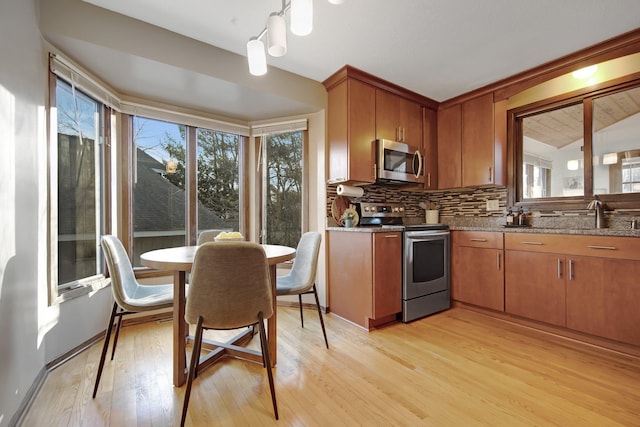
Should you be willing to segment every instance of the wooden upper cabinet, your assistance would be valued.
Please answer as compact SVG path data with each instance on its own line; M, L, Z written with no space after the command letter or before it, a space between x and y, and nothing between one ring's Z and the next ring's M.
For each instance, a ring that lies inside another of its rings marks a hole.
M438 188L443 189L447 188L472 187L483 185L506 185L507 177L506 170L507 104L506 100L494 104L492 92L458 104L448 106L438 111L438 152L440 169L439 176Z
M464 102L462 106L462 186L491 185L506 185L506 100L495 104L492 92Z
M386 139L403 142L417 148L422 147L422 116L421 105L381 89L376 89L376 139Z
M486 185L494 183L494 157L493 136L494 132L493 117L493 95L490 93L463 103L462 108L462 186Z
M375 119L375 88L369 85L354 79L347 79L329 89L328 94L328 132L329 154L329 182L338 182L373 183L375 179L374 161Z
M434 110L423 106L422 111L423 116L422 120L423 128L423 142L422 151L424 158L424 173L425 177L424 190L434 190L438 189L438 158L437 135L437 112Z
M462 187L461 171L462 155L461 157L462 129L462 111L460 103L438 110L437 117L438 188L441 189Z

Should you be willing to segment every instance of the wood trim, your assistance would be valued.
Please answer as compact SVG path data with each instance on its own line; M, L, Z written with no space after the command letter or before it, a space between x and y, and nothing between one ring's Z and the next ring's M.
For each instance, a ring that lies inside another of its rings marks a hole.
M450 105L462 102L493 91L495 101L506 99L524 90L546 81L589 65L631 54L640 51L640 28L580 50L514 75L442 102L439 108L445 108Z
M549 334L558 337L564 338L599 347L605 349L638 357L640 357L640 347L629 345L606 339L597 337L574 331L561 327L538 322L513 315L479 307L457 301L452 301L452 307L459 307L486 315L510 323L518 325Z
M119 198L119 228L117 232L124 247L128 254L132 254L133 242L133 181L136 171L135 156L133 136L132 116L127 114L122 114L120 122L121 123L119 143L119 168L117 172L119 176L119 186L118 190Z
M185 215L186 219L185 242L186 245L195 245L197 240L198 231L197 214L198 195L197 182L197 128L193 126L186 126L187 131L186 140L186 180L185 184L186 196L186 210Z
M250 162L249 137L241 136L239 144L239 154L238 156L241 160L238 171L239 175L239 213L241 216L242 221L239 225L239 230L244 236L248 236L251 225L250 224L250 205L250 191L251 185L250 174L248 170L250 164L254 166L255 162Z
M432 99L408 90L400 86L373 75L349 65L345 65L328 78L322 83L328 91L348 78L352 78L406 99L417 103L434 110L438 109L439 102Z

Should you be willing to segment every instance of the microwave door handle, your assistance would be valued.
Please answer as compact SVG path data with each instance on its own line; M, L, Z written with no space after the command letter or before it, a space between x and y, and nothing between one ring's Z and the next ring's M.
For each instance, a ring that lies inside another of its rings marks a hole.
M414 155L414 166L415 164L416 157L418 161L418 166L417 171L414 167L415 173L415 178L418 179L422 171L423 164L423 160L421 155L419 151L416 151Z

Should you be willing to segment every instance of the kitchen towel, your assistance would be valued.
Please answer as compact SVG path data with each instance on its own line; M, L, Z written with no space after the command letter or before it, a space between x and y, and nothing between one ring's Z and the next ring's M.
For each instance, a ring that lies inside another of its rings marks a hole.
M359 187L348 186L342 185L338 185L337 189L336 191L338 195L340 195L348 197L362 197L364 194L364 189Z

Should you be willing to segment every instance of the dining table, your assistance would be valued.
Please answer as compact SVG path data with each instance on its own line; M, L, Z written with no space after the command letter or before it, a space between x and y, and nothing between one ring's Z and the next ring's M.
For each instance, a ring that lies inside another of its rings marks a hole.
M173 385L179 387L185 383L187 371L186 350L188 335L188 327L185 317L186 289L186 278L191 269L198 246L183 246L153 250L141 254L141 265L154 269L172 272L174 297L173 310ZM272 366L277 363L277 328L276 289L277 265L295 258L296 250L291 247L279 245L262 244L269 265L274 309L273 314L267 321L268 349ZM227 343L231 349L235 344L246 340L247 332L243 332ZM226 346L220 345L217 352L217 359L225 354ZM262 363L261 357L256 353L255 361ZM226 353L233 355L233 351L231 350ZM254 335L251 327L251 335Z

